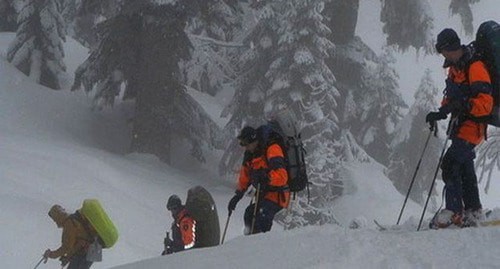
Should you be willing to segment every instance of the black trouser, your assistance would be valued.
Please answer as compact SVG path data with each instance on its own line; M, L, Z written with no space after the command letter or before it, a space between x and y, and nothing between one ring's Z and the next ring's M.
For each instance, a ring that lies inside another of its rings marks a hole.
M474 149L475 145L469 143L461 139L456 138L452 140L452 144L443 158L441 167L442 171L442 177L445 184L446 208L456 213L462 213L463 210L474 210L481 209L481 205L474 165L475 154Z
M253 233L251 230L250 234L254 234L257 233L270 231L273 223L274 215L282 209L279 205L271 201L263 199L258 203ZM254 202L247 207L245 211L244 218L245 226L251 229L255 205Z
M75 255L71 258L68 266L67 269L88 269L91 267L92 263L92 262L87 261L86 256L86 254L82 254L84 255Z

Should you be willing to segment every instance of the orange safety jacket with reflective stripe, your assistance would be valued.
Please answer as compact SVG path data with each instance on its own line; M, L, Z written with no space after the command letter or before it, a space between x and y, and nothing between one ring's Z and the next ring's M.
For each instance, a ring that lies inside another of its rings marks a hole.
M480 117L489 115L493 108L494 102L491 93L491 78L483 62L481 61L473 61L469 66L468 72L465 70L461 70L454 66L450 66L448 74L448 78L460 85L468 85L471 96L468 99L469 114L474 117ZM476 145L484 141L487 125L488 124L475 122L469 119L465 119L460 125L455 136L472 144ZM449 99L445 97L442 102L442 107L448 104ZM487 88L490 92L489 93L483 88Z
M173 224L172 227L174 245L173 247L173 251L176 252L189 249L194 247L196 243L196 221L190 216L184 207L177 215Z
M240 170L237 190L242 191L246 191L254 179L250 178L252 170L263 170L268 175L269 181L264 198L275 203L284 208L288 207L290 198L290 194L287 183L288 181L288 174L286 170L284 154L282 149L276 142L267 147L264 154L260 156L249 158L249 160L245 160Z

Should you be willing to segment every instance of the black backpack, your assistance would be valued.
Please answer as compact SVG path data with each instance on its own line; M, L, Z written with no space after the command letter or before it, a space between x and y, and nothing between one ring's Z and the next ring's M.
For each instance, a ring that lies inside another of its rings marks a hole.
M189 189L187 193L187 197L185 206L188 212L196 221L196 247L198 248L209 247L219 245L220 235L220 230L219 219L216 205L210 193L204 188L200 186L196 186Z
M288 133L283 130L282 126L287 123L284 122L280 123L279 119L269 121L263 126L259 127L260 131L258 132L264 139L264 144L268 145L276 142L283 150L288 178L288 186L290 191L293 192L295 197L296 193L307 188L308 198L309 200L309 184L311 184L308 179L305 158L306 151L302 142L300 133L296 132L295 127L293 133Z
M492 95L494 99L494 107L492 113L488 116L478 118L478 122L484 122L497 127L500 127L500 25L494 21L487 21L481 24L476 34L476 40L471 44L474 49L474 57L485 63L491 78L491 83L493 90Z

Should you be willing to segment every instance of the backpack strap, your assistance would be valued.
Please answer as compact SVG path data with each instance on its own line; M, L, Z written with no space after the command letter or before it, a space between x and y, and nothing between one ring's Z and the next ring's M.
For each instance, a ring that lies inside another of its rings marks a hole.
M87 221L84 220L80 212L78 211L76 211L76 212L70 215L69 217L73 223L76 221L81 224L87 234L89 238L93 238L93 239L89 240L86 238L78 237L90 243L93 243L95 239L94 239L92 231L91 230ZM99 238L101 237L97 236L99 240L101 239ZM101 243L102 246L102 242L98 242Z

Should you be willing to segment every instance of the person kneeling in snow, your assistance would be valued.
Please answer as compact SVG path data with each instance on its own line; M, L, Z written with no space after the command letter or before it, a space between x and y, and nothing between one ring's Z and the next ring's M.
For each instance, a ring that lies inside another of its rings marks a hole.
M169 197L167 204L167 209L171 212L174 219L171 228L173 240L169 238L168 232L164 242L165 249L162 253L162 255L166 255L196 247L196 221L192 218L187 210L184 205L182 205L181 199L177 195L173 195Z

